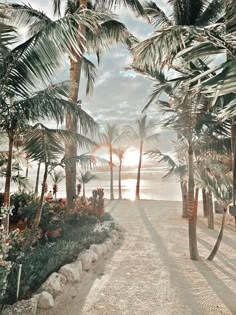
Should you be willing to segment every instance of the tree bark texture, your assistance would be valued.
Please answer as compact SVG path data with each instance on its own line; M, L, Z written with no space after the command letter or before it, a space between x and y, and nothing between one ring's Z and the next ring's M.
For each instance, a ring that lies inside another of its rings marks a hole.
M194 260L198 260L199 258L197 242L197 214L196 210L194 206L194 190L195 186L194 179L194 172L193 153L193 149L191 144L189 144L188 157L188 170L189 174L188 187L188 214L189 234L189 243L190 259Z

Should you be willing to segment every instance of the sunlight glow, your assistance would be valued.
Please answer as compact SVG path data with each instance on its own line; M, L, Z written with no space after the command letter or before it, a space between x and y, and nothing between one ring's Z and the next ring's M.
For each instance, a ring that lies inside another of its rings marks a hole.
M139 158L139 152L136 150L131 150L133 151L129 150L125 153L123 163L124 166L138 166Z

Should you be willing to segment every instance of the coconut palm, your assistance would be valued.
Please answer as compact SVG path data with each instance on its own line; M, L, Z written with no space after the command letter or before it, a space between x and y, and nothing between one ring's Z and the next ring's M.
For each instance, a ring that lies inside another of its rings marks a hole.
M121 178L122 162L125 156L126 150L127 152L128 147L120 147L117 149L113 149L113 151L117 156L119 160L119 168L118 183L119 195L119 199L122 199L122 191Z
M138 139L139 141L139 159L137 175L136 190L136 199L140 200L140 186L141 172L143 155L143 151L144 143L149 141L156 140L158 137L158 133L156 133L154 129L155 129L156 125L154 121L149 119L148 119L147 115L143 115L141 118L136 121L136 125L133 129L134 138Z
M204 173L199 174L198 179L197 179L202 187L209 191L210 190L214 195L218 202L221 206L223 210L222 220L221 225L220 231L215 244L212 250L207 259L209 260L213 260L220 246L223 236L225 220L228 207L232 200L233 189L232 188L232 176L231 172L228 172L225 166L221 162L217 164L215 163L208 163L207 169L205 169Z
M80 173L78 177L77 178L80 183L82 183L83 189L83 196L85 199L86 195L86 190L85 192L86 184L88 183L94 179L98 178L97 177L97 176L88 171L82 172L81 170Z
M164 178L168 178L173 175L175 175L179 176L180 180L181 189L182 195L182 217L187 219L188 215L188 201L187 197L188 193L187 188L187 166L186 161L182 160L179 160L178 155L176 152L172 155L163 153L156 147L153 148L145 152L145 154L149 158L155 161L158 161L158 163L163 163L167 164L168 170L168 172L162 177ZM181 147L182 151L186 151L183 145Z
M109 158L110 178L110 199L113 200L114 198L113 179L113 166L114 168L113 161L113 143L119 139L121 135L120 135L118 126L114 124L110 124L108 123L105 128L104 132L101 134L102 144L101 142L100 146L107 146L109 150Z
M55 197L55 200L57 195L58 189L58 185L65 177L64 173L61 171L57 171L55 170L50 173L50 176L53 182L53 193Z
M101 20L96 25L96 35L86 25L81 23L74 26L72 36L78 44L79 51L74 49L71 44L70 61L70 80L77 83L70 88L69 99L76 107L78 99L78 96L82 70L84 70L89 79L86 92L90 92L95 76L95 69L93 63L85 57L85 53L93 52L99 56L103 48L107 47L113 42L129 42L130 35L124 25L113 18L106 13L105 8L114 5L122 4L129 5L132 9L140 13L144 12L138 0L118 1L97 1L94 6L89 0L69 0L66 5L64 19L68 19L72 16L77 15L82 15L88 12L92 12L96 23L96 13ZM37 35L39 37L38 33L53 26L55 22L51 20L43 14L27 6L14 5L15 13L21 21L25 21ZM68 207L69 209L73 204L73 198L76 193L76 163L72 162L66 166L66 188ZM73 115L67 113L66 118L66 125L67 129L77 133L77 122ZM65 146L65 154L67 159L77 155L77 148L66 143ZM54 13L60 17L61 9L61 1L53 0Z

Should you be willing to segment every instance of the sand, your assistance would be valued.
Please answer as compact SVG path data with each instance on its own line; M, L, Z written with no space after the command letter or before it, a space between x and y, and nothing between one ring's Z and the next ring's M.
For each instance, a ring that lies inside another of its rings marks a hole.
M67 286L65 293L57 297L55 308L49 311L37 312L41 315L50 315L54 314L61 315L109 315L113 314L122 315L144 315L148 314L163 315L201 315L236 314L236 251L235 232L233 228L226 225L225 235L219 251L214 261L209 263L206 259L215 242L219 228L218 222L214 231L207 229L205 218L198 218L198 242L201 259L197 262L189 260L188 245L188 236L187 221L181 218L181 206L180 202L158 201L143 201L137 202L116 200L108 202L107 207L114 217L126 230L125 238L114 252L105 259L100 261L93 270L85 274L81 282L76 285L71 284ZM216 221L219 222L219 214Z

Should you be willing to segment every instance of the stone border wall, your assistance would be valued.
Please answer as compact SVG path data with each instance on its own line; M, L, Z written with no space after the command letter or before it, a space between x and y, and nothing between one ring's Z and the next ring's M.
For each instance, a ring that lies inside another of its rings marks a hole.
M36 315L37 309L46 310L54 307L54 302L57 295L62 294L66 283L79 282L82 276L83 272L89 271L98 260L106 255L118 242L120 235L117 230L113 229L110 233L110 237L101 244L92 244L89 249L84 251L79 254L76 260L72 263L62 266L58 272L52 273L46 281L42 285L36 294L33 295L31 299L27 300L23 300L18 302L4 310L1 314L4 315Z

